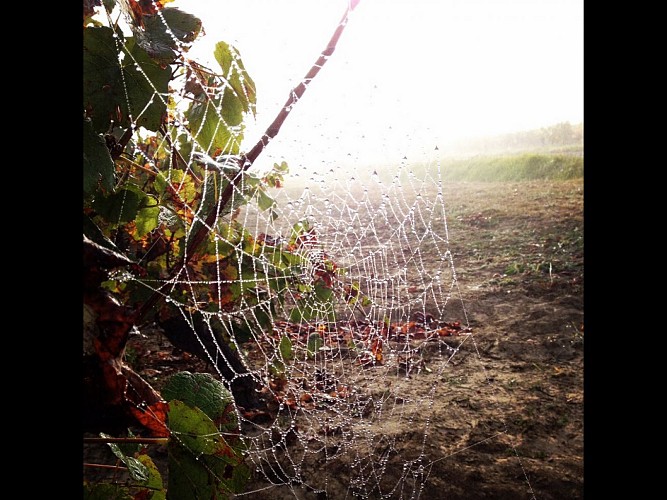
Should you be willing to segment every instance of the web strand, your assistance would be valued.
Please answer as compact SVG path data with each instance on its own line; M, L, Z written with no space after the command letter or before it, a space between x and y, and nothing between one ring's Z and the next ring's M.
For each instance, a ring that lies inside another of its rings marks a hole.
M233 172L200 170L195 152L210 152L211 145L197 142L203 126L190 131L177 104L158 148L171 152L168 170L152 172L170 182L174 204L188 222L182 258L173 265L171 275L156 280L132 274L119 281L143 287L150 295L137 322L162 300L172 307L214 375L233 391L235 384L249 379L268 406L261 419L237 401L235 411L247 460L253 473L252 489L238 496L247 496L281 487L293 490L339 494L342 484L346 497L418 499L435 463L456 458L470 448L507 437L507 425L472 443L431 443L434 403L445 394L443 380L455 373L455 362L467 360L477 365L483 384L491 385L470 324L450 242L447 208L439 162L434 153L418 172L404 160L383 166L381 172L359 170L354 176L338 179L322 176L302 187L284 187L271 190L276 202L268 209L259 205L250 169L334 50L355 3L350 4L325 51L292 94L274 122ZM133 129L151 103L135 111L126 87L125 94ZM206 242L212 257L194 266L187 266ZM200 190L202 203L192 208L189 189ZM188 154L178 151L178 136L194 146ZM221 108L213 106L205 111L218 114L220 127L226 126ZM404 431L412 433L418 446L406 447ZM515 448L511 445L525 480L531 485ZM197 70L181 53L183 70ZM324 160L335 170L337 151ZM155 100L168 101L154 86ZM240 143L240 137L232 135L229 143ZM336 465L337 477L326 473ZM231 363L231 351L241 364ZM232 73L223 76L226 82L233 80ZM145 72L136 74L152 82ZM124 57L133 58L123 46ZM145 155L137 146L135 156Z

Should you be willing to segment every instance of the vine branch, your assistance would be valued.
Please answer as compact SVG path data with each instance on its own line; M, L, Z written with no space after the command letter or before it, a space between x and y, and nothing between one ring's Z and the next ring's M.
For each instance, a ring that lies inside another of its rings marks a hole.
M249 169L264 150L271 140L277 136L284 122L296 103L302 98L308 86L316 76L335 50L338 42L347 24L350 13L356 8L360 0L350 0L346 9L329 42L316 61L299 84L291 90L287 100L273 121L259 140L247 154L242 155L240 169L236 176L231 180L222 193L219 201L209 212L202 227L193 236L188 245L182 261L173 274L179 272L187 263L196 250L203 242L209 234L222 210L229 202L235 188L240 181L244 172ZM139 323L163 296L163 290L170 285L169 281L151 295L139 310L135 321Z

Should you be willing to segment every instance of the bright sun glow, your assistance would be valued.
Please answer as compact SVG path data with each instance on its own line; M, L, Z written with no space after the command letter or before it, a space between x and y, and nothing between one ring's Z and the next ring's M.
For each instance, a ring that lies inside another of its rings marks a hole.
M583 122L583 0L361 0L351 17L337 49L285 123L277 139L266 149L266 156L304 165L317 163L325 152L338 151L353 163L393 161L404 156L413 157L438 147L442 152L459 139L541 128L568 121L574 124ZM170 4L202 18L206 34L190 52L190 56L214 66L211 49L219 39L235 44L258 88L258 114L256 122L247 129L246 142L253 145L328 42L347 5L347 0L249 0L231 2L220 0L177 0Z

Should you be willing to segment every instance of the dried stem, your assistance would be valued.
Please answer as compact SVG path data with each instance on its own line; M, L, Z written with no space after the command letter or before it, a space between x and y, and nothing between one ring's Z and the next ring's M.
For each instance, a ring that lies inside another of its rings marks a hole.
M118 471L118 470L123 471L128 470L128 468L123 466L110 465L106 464L102 464L88 463L84 462L83 465L84 467L93 468L108 469Z
M140 437L128 438L130 437L122 438L118 438L108 437L106 438L84 438L82 442L91 444L98 443L106 444L111 443L125 443L148 444L168 444L168 438L154 438Z

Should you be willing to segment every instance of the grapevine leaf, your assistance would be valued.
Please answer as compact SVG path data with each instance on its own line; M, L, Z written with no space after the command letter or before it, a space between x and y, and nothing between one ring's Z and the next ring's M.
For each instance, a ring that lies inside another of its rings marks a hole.
M124 77L127 87L127 92L131 108L127 112L127 125L130 125L129 119L130 115L136 120L136 126L141 126L152 131L158 131L167 107L166 101L162 96L168 94L168 84L171 79L171 68L162 66L154 61L150 57L131 37L126 43L126 49L130 54L124 58Z
M156 193L161 196L165 194L169 181L163 172L158 172L155 178L153 185Z
M139 26L143 26L143 21L144 17L154 14L163 7L160 1L153 2L152 0L134 0L132 1L126 1L121 3L121 6L130 17L135 25Z
M190 453L211 455L224 453L228 447L214 423L199 407L192 407L184 402L177 400L171 400L169 404L168 420L173 439L169 444L176 443L185 447Z
M291 233L289 241L289 246L294 247L299 246L303 240L307 238L314 230L310 224L309 221L304 219L304 220L299 221L292 226Z
M161 64L170 64L176 61L180 50L186 50L188 44L194 41L201 31L202 23L200 19L193 15L182 11L177 8L164 8L161 15L151 15L143 17L144 30L135 30L137 42L153 59Z
M83 37L83 79L84 85L83 104L88 117L92 118L92 125L95 132L103 133L108 130L110 120L115 114L115 106L123 102L121 74L115 42L112 29L107 27L89 27L84 30Z
M169 459L169 465L168 490L170 498L178 499L195 498L220 500L228 498L230 492L237 493L243 492L250 475L249 469L242 461L242 456L232 454L228 457L217 455L202 454L194 453L178 442L173 440L168 447Z
M183 158L187 158L191 156L193 146L189 136L186 132L178 135L177 140L173 141L178 144L177 148Z
M280 164L274 163L273 170L274 173L284 175L288 173L289 172L289 168L288 164L284 161L283 160Z
M158 227L158 217L161 209L157 206L153 207L148 207L138 210L135 221L137 232L135 238L140 239L151 231Z
M182 170L174 169L171 172L170 181L174 192L176 192L180 201L189 204L193 202L199 195L199 193L192 177ZM163 187L160 180L159 188L163 190ZM156 182L160 179L160 175L157 176Z
M109 130L111 122L121 127L142 126L148 130L157 131L166 110L166 104L161 95L168 93L168 83L172 77L170 67L162 67L150 58L146 52L131 38L126 39L123 49L122 64L119 54L122 43L115 38L113 30L107 27L89 27L84 30L83 43L83 79L84 83L83 104L87 117L91 118L94 132L103 133Z
M245 69L240 54L236 48L221 40L215 45L214 56L221 67L223 72L223 76L232 88L235 96L242 105L243 112L255 115L256 109L256 92L255 83Z
M84 196L91 194L97 189L98 184L105 190L110 191L113 189L114 177L114 164L108 149L102 136L94 132L90 119L84 119L83 130L83 192Z
M170 402L169 420L174 439L170 440L168 447L169 470L168 489L171 498L197 498L218 499L227 498L227 492L242 492L249 477L249 470L244 461L243 455L228 444L209 417L198 408L192 408L178 399Z
M223 154L238 154L243 135L240 130L233 135L230 127L241 125L243 117L241 104L234 97L230 89L226 89L222 98L212 98L205 95L193 102L185 113L185 115L189 122L191 132L194 140L205 153L210 155L219 150Z
M285 265L290 266L297 266L305 264L306 259L302 256L296 253L288 252L282 252L281 257ZM290 245L294 245L293 244L290 239Z
M202 21L197 17L189 13L181 11L177 8L167 7L162 11L162 15L171 32L171 34L184 44L192 43L198 36L202 28Z
M93 206L96 212L106 220L112 223L126 223L135 219L142 200L142 196L132 189L122 189L107 196L101 196L94 199Z
M196 407L202 410L210 419L215 421L225 414L228 405L233 403L233 397L223 384L208 373L192 373L186 371L175 374L168 379L160 394L167 400L179 400L192 407Z
M201 93L185 113L190 125L190 130L200 148L207 154L238 154L240 142L243 138L243 130L242 123L245 113L255 114L256 96L254 82L245 70L239 54L237 50L225 42L218 42L213 54L223 70L223 81L216 77L209 78L208 85L218 90L214 93Z
M259 189L256 196L257 200L257 204L261 211L265 211L276 206L276 201L262 189Z

